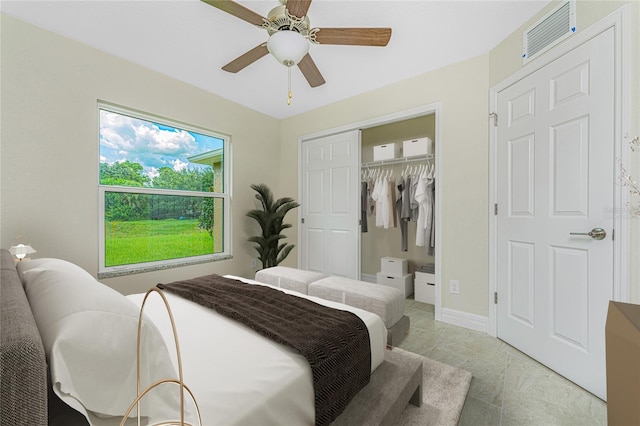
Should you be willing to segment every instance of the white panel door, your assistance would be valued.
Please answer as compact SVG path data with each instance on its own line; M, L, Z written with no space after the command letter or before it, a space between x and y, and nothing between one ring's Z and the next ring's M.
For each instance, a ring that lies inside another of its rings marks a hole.
M300 250L301 268L359 280L359 234L360 202L359 161L360 131L356 130L303 142L301 149L301 212L302 220L300 226Z
M613 211L615 178L614 165L614 33L610 29L498 93L497 197L499 206L497 221L497 285L499 301L497 311L497 336L598 396L606 400L605 353L605 325L608 302L613 296ZM604 228L605 238L571 234L588 232Z

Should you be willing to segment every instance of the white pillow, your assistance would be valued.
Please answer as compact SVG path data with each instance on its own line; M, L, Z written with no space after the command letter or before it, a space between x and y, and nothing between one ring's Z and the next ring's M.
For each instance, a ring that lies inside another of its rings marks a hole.
M37 261L19 262L18 267L28 299L41 335L47 356L54 390L62 400L85 415L92 424L101 423L101 419L113 416L122 417L137 395L136 384L136 347L139 313L139 309L123 295L99 282L81 268L71 263L57 259L38 259ZM145 317L143 321L141 348L141 390L158 379L178 378L164 341L153 323ZM143 415L158 418L176 417L179 412L178 387L163 385L149 393L142 401Z

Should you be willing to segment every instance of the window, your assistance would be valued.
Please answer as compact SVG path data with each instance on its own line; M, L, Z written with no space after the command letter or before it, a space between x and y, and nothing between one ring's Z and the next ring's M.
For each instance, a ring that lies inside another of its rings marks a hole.
M100 153L99 176L100 276L105 277L200 262L229 257L229 212L230 206L228 170L228 137L205 130L110 106L99 105L99 135Z

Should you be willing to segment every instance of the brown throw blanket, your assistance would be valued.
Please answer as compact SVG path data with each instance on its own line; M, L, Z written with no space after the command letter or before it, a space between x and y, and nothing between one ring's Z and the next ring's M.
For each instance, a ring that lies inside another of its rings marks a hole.
M246 325L260 334L296 350L306 357L312 370L315 398L316 425L327 425L337 417L361 388L370 381L371 355L368 329L361 319L353 313L330 308L300 297L293 296L267 286L248 284L214 274L168 284L157 284L159 288L174 293L199 304L214 309L219 313Z

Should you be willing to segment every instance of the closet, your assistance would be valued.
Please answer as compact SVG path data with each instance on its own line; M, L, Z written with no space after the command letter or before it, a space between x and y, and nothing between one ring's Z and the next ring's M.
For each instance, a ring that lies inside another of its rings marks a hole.
M400 182L430 175L433 180L432 187L435 187L435 172L436 126L435 113L363 129L361 135L361 182L365 182L370 190L372 184L388 181L394 182L392 187L396 196L402 195L396 188ZM430 237L436 233L435 220L435 194L431 193L431 202L433 227L431 232L426 232L418 235L418 224L417 217L406 222L406 235L403 239L403 231L400 224L401 218L397 216L396 227L386 227L384 221L376 226L376 214L369 209L369 214L361 216L360 252L361 264L361 279L376 283L376 273L381 270L381 258L388 257L408 259L409 272L414 272L418 266L434 262L435 238ZM408 157L403 157L401 148L398 158L374 161L374 146L395 143L402 147L404 141L426 137L433 141L433 148L431 154ZM409 196L408 191L405 196Z

